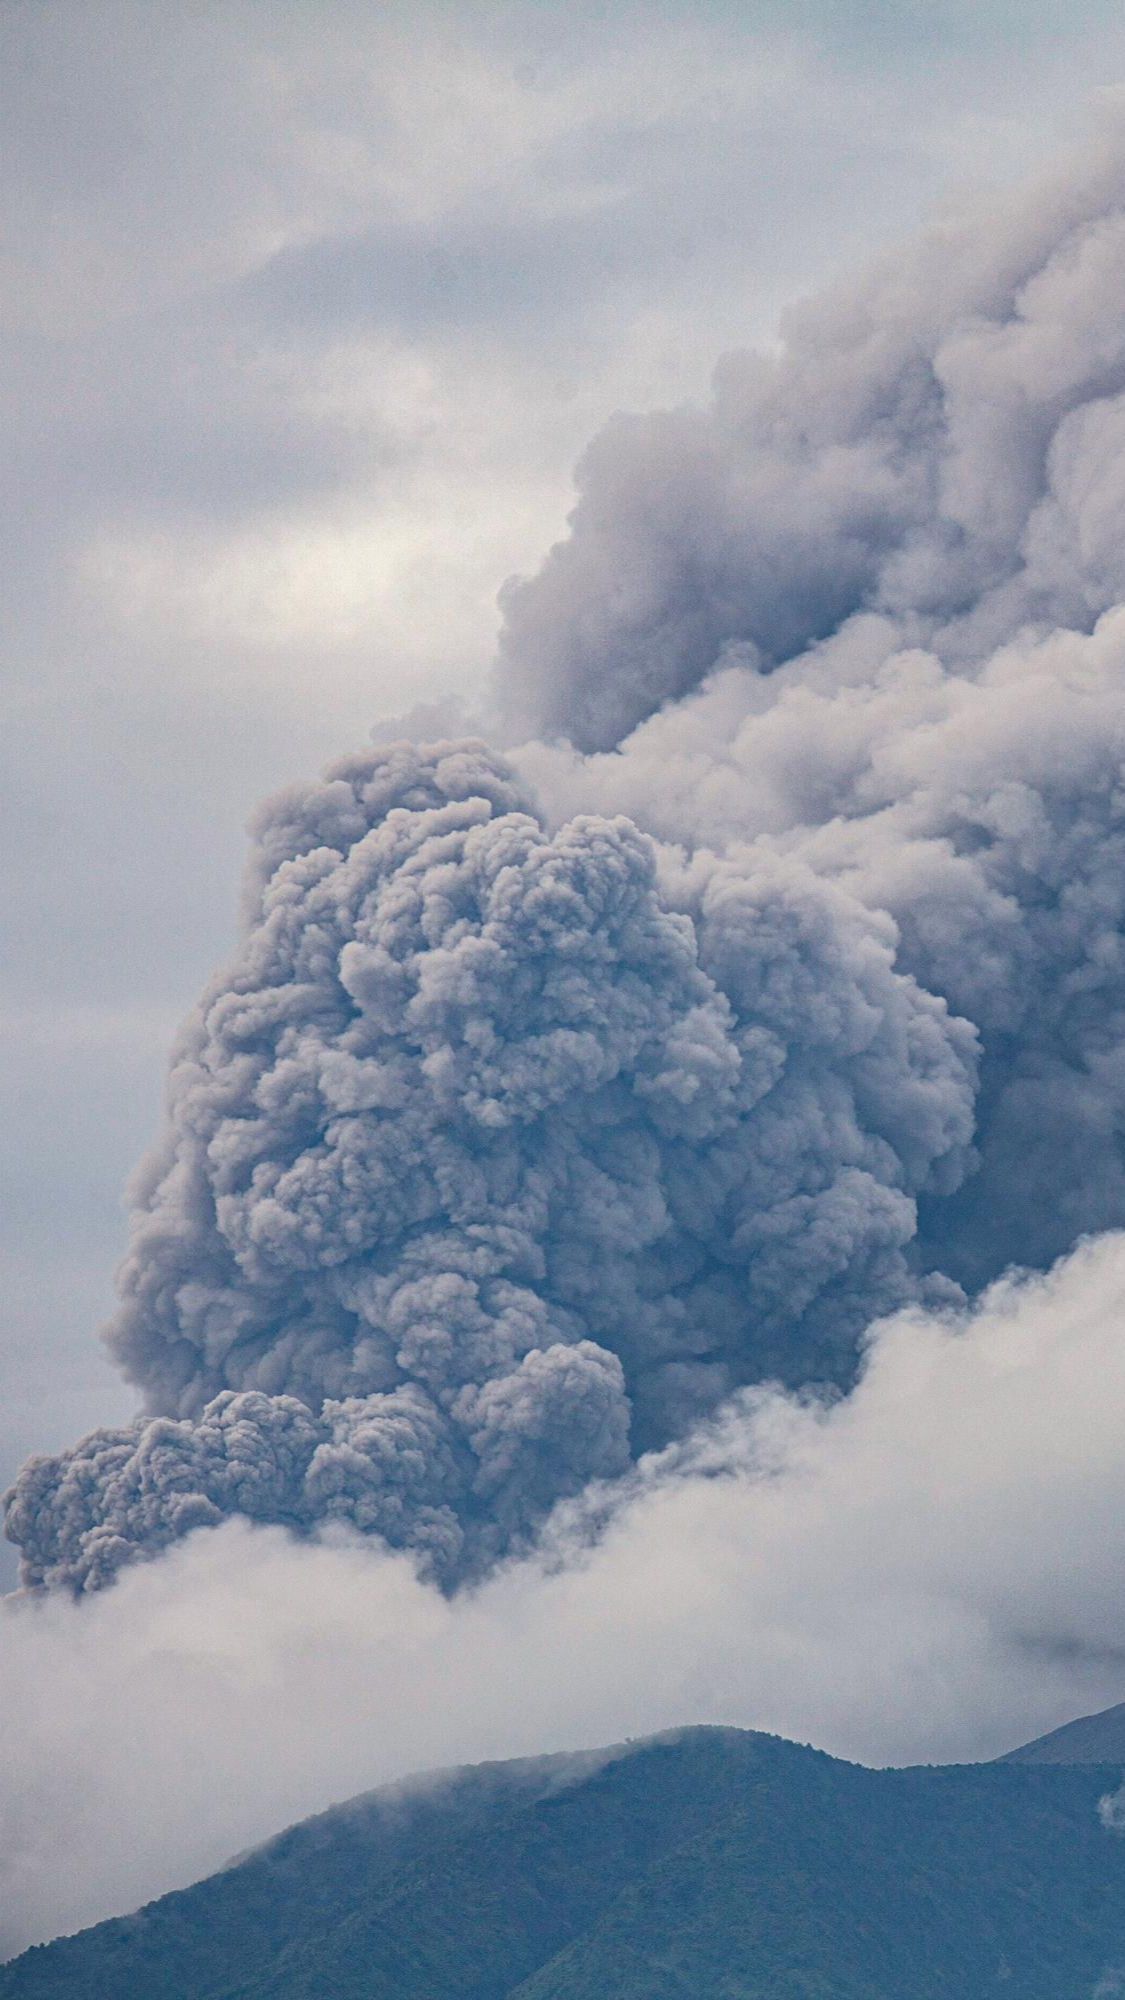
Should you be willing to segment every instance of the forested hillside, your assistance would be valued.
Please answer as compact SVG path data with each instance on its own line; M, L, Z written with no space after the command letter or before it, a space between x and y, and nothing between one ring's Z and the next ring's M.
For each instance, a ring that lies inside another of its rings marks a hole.
M373 1794L301 1825L213 1878L128 1917L27 1953L0 1971L0 2000L349 2000L713 2000L978 2000L995 1990L1019 2000L1084 2000L1125 1961L1125 1841L1103 1823L1098 1801L1120 1781L1117 1767L1007 1764L878 1772L844 1763L813 1750L747 1732L697 1729L586 1759L556 1758L456 1772L408 1792Z

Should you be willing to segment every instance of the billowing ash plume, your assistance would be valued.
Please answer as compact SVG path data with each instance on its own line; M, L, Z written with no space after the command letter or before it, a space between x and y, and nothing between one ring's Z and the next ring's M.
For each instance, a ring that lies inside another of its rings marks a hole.
M1043 1266L1083 1234L1125 1221L1125 616L1125 155L1114 141L1092 167L980 221L940 229L856 284L792 316L780 359L734 358L721 366L710 410L618 421L591 449L571 539L553 552L539 578L510 592L506 671L516 705L593 756L530 745L519 758L552 813L614 804L662 839L729 852L749 846L800 859L897 924L898 964L980 1028L983 1057L976 1137L982 1165L953 1201L923 1203L921 1254L972 1288L1014 1262Z
M923 1200L920 1253L972 1289L1013 1262L1043 1267L1085 1233L1122 1225L1125 1205L1125 612L1113 611L1088 636L1071 632L1022 638L980 661L972 673L951 673L931 651L906 647L888 622L860 617L817 651L766 676L747 669L726 669L702 692L641 727L619 752L582 761L539 745L520 754L548 802L579 800L589 810L610 793L664 840L705 841L750 867L764 856L807 865L821 883L835 882L897 927L896 963L978 1027L983 1047L976 1133L979 1166L952 1198Z
M111 1345L156 1416L133 1430L98 1433L65 1458L37 1460L23 1475L8 1516L33 1581L100 1582L131 1556L232 1511L304 1527L339 1519L415 1551L443 1581L469 1574L525 1538L557 1499L623 1470L638 1447L666 1441L735 1386L765 1376L847 1378L857 1336L871 1316L910 1295L916 1192L957 1183L972 1125L974 1031L894 967L890 927L799 863L702 860L661 880L656 849L629 821L581 817L548 836L501 765L477 744L378 751L271 805L257 827L255 900L238 960L206 995L173 1060L168 1135L144 1173Z
M260 819L243 947L188 1025L172 1065L167 1135L142 1176L111 1346L145 1397L144 1420L27 1467L8 1505L28 1580L90 1587L135 1556L233 1511L307 1530L338 1520L407 1550L448 1586L528 1542L555 1504L684 1435L741 1384L850 1382L867 1323L909 1297L977 1286L1011 1260L1043 1265L1083 1232L1125 1223L1125 609L1125 170L1108 154L1096 168L985 221L942 230L862 283L794 316L782 357L725 362L711 410L617 421L591 449L572 534L533 581L508 591L502 686L507 712L541 734L500 761L480 744L386 745L269 806Z
M580 499L569 539L554 549L537 578L506 590L505 704L537 732L566 737L582 750L609 749L662 704L698 686L731 647L749 647L766 667L794 658L862 610L887 612L911 643L925 639L946 662L966 667L1026 625L1087 627L1125 594L1125 471L1125 221L1122 146L1113 139L1093 166L978 219L936 228L874 270L787 315L781 355L731 355L718 367L711 407L616 419L589 450L579 472Z

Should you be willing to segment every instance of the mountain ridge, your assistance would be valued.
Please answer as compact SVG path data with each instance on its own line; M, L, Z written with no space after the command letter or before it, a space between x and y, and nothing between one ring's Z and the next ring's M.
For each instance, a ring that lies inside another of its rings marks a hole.
M1007 1753L1001 1762L1079 1764L1125 1762L1125 1701L1107 1709L1077 1718Z
M412 1787L382 1788L299 1823L213 1876L136 1912L27 1952L0 1969L0 2000L154 2000L462 2000L726 2000L978 2000L999 1981L1020 2000L1086 2000L1108 1967L1125 1962L1125 1842L1102 1825L1097 1801L1120 1780L1117 1766L1020 1763L872 1770L781 1739L736 1729L689 1728L607 1750L463 1768Z

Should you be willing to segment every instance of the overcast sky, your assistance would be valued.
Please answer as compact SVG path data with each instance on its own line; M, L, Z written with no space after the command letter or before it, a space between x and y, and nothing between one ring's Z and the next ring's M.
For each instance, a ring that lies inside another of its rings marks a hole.
M6 199L3 408L6 556L0 644L4 669L3 1268L6 1320L0 1351L0 1483L32 1448L54 1448L133 1407L93 1340L123 1243L121 1183L154 1130L169 1034L232 937L243 824L260 795L363 740L372 723L453 688L471 699L488 675L503 579L532 568L566 522L574 458L609 412L701 396L720 352L773 338L785 303L982 185L1010 180L1085 130L1098 89L1125 75L1125 20L1110 0L1059 7L1036 0L833 0L686 6L180 5L8 2L0 13Z

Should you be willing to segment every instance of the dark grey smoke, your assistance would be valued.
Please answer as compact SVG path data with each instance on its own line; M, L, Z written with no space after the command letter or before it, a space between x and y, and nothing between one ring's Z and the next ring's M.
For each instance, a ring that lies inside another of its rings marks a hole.
M796 656L861 610L885 611L947 660L966 664L1025 625L1088 627L1125 589L1125 473L1125 223L1121 140L1112 134L1095 161L980 218L935 228L867 273L788 315L780 355L730 355L717 370L711 407L617 418L585 454L571 533L532 580L508 585L503 653L503 704L530 730L592 750L609 748L663 703L697 686L732 646L750 647L768 667Z
M741 1384L851 1382L865 1326L920 1290L939 1301L1017 1261L1043 1265L1082 1233L1125 1223L1125 502L1125 172L1112 146L1095 164L987 219L931 232L916 249L792 319L783 355L724 363L711 410L618 421L591 450L571 539L507 599L504 705L542 734L501 761L478 742L384 746L270 805L260 817L243 947L188 1025L172 1064L167 1135L141 1176L111 1347L143 1395L148 1420L27 1468L8 1505L28 1580L86 1587L198 1525L238 1512L307 1530L338 1520L407 1550L447 1586L530 1540L555 1504L684 1435Z
M669 1440L738 1385L765 1377L849 1379L861 1328L916 1290L908 1259L919 1191L957 1184L972 1128L974 1031L894 968L890 927L799 863L768 856L667 866L630 821L581 817L548 836L500 761L471 744L380 749L271 804L257 826L253 893L242 950L188 1023L172 1065L167 1136L142 1173L111 1346L154 1416L134 1430L97 1433L63 1458L33 1461L15 1489L7 1520L32 1582L100 1583L130 1557L234 1511L303 1528L339 1519L413 1551L446 1582L523 1543L557 1500L625 1469L636 1450Z
M922 1252L929 1261L973 1290L1012 1262L1043 1267L1083 1235L1125 1223L1125 613L1113 611L1091 636L1065 632L1019 639L978 662L973 672L952 673L930 652L904 647L894 626L861 617L815 652L766 676L736 668L637 731L617 753L583 760L538 745L519 754L550 810L592 809L610 795L660 838L749 857L800 859L822 883L836 882L896 929L896 964L978 1026L983 1050L975 1139L980 1165L952 1196L922 1201Z
M619 421L590 451L571 538L552 553L539 578L509 591L504 686L510 705L587 752L622 741L620 753L581 757L533 743L518 758L552 814L613 803L663 840L728 852L752 842L803 860L897 924L897 963L980 1028L983 1055L976 1135L982 1165L953 1200L922 1203L920 1254L970 1288L1016 1263L1044 1266L1083 1234L1125 1222L1125 575L1125 158L1118 132L1092 163L979 219L933 230L912 248L793 317L779 358L734 357L720 367L710 410Z

